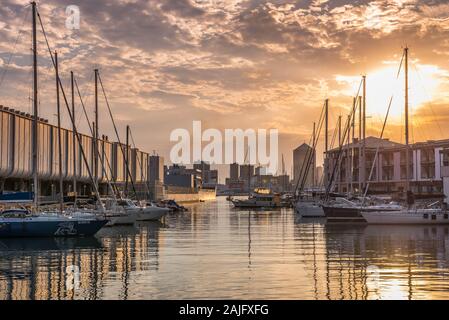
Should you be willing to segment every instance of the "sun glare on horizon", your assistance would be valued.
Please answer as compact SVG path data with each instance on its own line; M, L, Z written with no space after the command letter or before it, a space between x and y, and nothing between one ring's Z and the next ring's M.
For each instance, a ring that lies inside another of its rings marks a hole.
M389 65L369 72L366 76L367 90L367 108L366 113L368 117L384 120L390 99L393 95L392 103L388 120L398 124L404 118L405 90L405 77L403 65L398 76L398 65L393 65L393 63L385 63ZM415 111L437 98L440 94L439 89L441 82L441 77L446 75L445 71L434 65L419 64L413 61L409 61L409 113L411 117ZM336 75L336 81L340 84L346 85L347 89L344 90L344 94L350 96L354 96L358 90L361 78L360 76L352 76Z

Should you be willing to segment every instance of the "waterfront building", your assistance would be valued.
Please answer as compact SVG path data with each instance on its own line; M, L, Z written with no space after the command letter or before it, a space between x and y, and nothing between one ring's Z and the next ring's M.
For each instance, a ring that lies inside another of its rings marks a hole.
M203 186L207 185L209 187L214 187L218 182L218 170L212 170L210 164L206 163L208 162L200 161L202 162L196 163L193 165L193 169L201 172L201 177Z
M159 200L164 198L164 158L158 155L151 155L149 158L149 183L148 181L150 192L150 198L153 200Z
M191 189L197 189L201 187L201 171L198 169L187 169L186 166L176 164L170 165L172 166L165 167L164 180L166 187L176 187L189 189L188 192Z
M31 138L33 117L29 114L0 105L0 192L7 191L31 191L32 169L32 159ZM97 175L100 191L104 194L108 192L107 179L111 180L119 186L124 186L126 179L126 171L132 175L128 179L136 183L142 185L148 181L149 154L133 148L110 141L107 136L103 136L98 142L99 157ZM39 118L38 129L41 138L38 150L38 172L40 183L40 196L54 196L59 185L58 128L50 123L45 119ZM79 146L75 142L75 153L73 153L73 146L74 136L72 130L61 128L62 134L62 172L64 183L64 193L73 192L72 185L75 178L77 182L77 194L82 195L91 195L91 183L86 165L81 154ZM81 142L90 168L94 168L95 158L95 140L91 136L80 133ZM127 150L129 154L128 169L125 155ZM106 168L103 172L102 162Z
M380 139L373 137L366 137L365 142L354 139L353 143L343 146L339 166L335 170L334 189L339 192L357 192L364 189L371 173L369 193L385 194L400 193L404 191L406 180L405 145L385 139ZM409 157L410 189L418 197L439 197L443 195L443 180L445 172L449 177L449 171L445 171L449 164L447 153L449 149L449 139L444 140L434 140L409 144ZM327 151L325 176L328 180L337 164L338 154L338 148ZM379 148L379 154L373 166L377 148ZM365 149L365 154L363 157L363 149Z

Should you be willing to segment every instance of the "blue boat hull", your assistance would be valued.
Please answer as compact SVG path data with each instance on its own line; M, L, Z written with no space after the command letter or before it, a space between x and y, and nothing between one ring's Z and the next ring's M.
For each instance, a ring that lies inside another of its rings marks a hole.
M107 222L107 220L91 220L81 221L46 221L45 222L39 221L11 221L13 222L3 221L0 222L0 238L27 237L63 237L86 236L91 236L97 233Z

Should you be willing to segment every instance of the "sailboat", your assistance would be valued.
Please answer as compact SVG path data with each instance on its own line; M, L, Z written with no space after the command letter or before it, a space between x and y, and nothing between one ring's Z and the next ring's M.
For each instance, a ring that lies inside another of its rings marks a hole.
M17 208L5 209L0 212L0 237L59 237L82 236L91 236L98 232L107 222L107 220L97 215L66 215L62 210L54 212L39 212L38 167L38 148L39 144L38 125L38 120L37 61L37 38L36 34L37 14L36 2L31 2L32 12L33 63L33 92L34 96L33 103L34 110L33 114L32 147L32 158L34 186L34 211L23 208ZM58 87L60 84L60 80L57 76Z
M369 211L364 208L361 209L361 213L365 220L370 224L449 224L449 219L447 211L441 208L410 208L413 204L413 199L411 196L409 170L409 139L408 116L408 58L409 50L406 46L403 53L405 69L405 125L406 157L405 161L406 165L406 178L405 191L407 203L407 207L404 207L400 210L393 211L375 210L371 210Z
M317 218L325 216L322 206L322 200L317 198L315 193L303 193L305 185L313 159L320 133L321 126L325 121L325 145L326 151L328 144L327 138L328 122L328 114L329 100L326 98L318 124L318 133L316 133L315 122L313 126L312 139L312 148L307 150L305 161L303 161L295 190L295 194L299 194L295 206L295 212L303 218ZM313 173L313 180L315 180ZM311 169L315 171L315 168ZM302 176L302 180L300 180Z
M130 224L136 221L156 221L161 219L171 211L167 208L158 207L152 204L141 205L129 198L127 191L122 194L119 191L119 200L114 195L114 202L110 202L108 215L113 216L112 225L116 220L118 224ZM128 139L130 134L130 129L127 125L126 132L127 139L126 144L126 148L123 147L111 109L107 97L99 71L96 68L95 73L95 103L96 115L98 118L98 84L100 84L106 103L108 110L119 145L124 158L126 178L126 187L128 184L128 176L135 194L137 194L134 182L131 173L127 154L129 145ZM98 136L98 120L96 126L93 130L95 138ZM149 187L145 184L146 188ZM113 189L112 192L114 194Z
M402 205L392 202L386 202L383 200L375 197L369 198L366 195L376 161L373 162L368 180L362 181L359 180L359 186L366 184L365 193L359 197L352 195L351 191L353 182L348 182L348 192L347 197L337 196L332 198L328 197L327 201L322 205L328 222L333 223L366 223L366 220L361 213L362 209L366 212L396 212L403 209ZM347 136L347 147L345 147L348 159L348 170L350 170L352 161L349 154L350 148L350 132L352 127L352 135L354 141L354 118L358 106L359 109L359 138L361 141L358 146L359 150L359 165L363 167L365 151L365 120L366 98L366 76L363 76L359 89L363 86L363 100L358 91L357 95L359 103L357 107L357 98L354 99L351 113L348 116L348 120L344 132L344 140ZM338 158L331 177L328 187L328 193L330 192L333 180L342 160L343 145L340 143ZM382 139L388 113L387 113L380 137ZM377 146L376 159L379 151L380 144ZM388 109L389 110L391 106L392 99L391 97Z

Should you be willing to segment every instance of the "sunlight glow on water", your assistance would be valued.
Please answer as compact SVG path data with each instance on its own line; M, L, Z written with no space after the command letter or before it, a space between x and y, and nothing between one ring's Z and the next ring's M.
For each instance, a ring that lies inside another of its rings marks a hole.
M254 212L234 210L223 197L215 201L192 205L189 212L169 215L164 225L159 223L146 223L133 227L104 228L94 239L64 239L0 240L0 299L200 299L204 298L259 299L449 299L448 263L449 259L448 227L406 226L327 226L323 220L298 220L292 210ZM80 267L79 288L68 288L66 268L72 265Z

